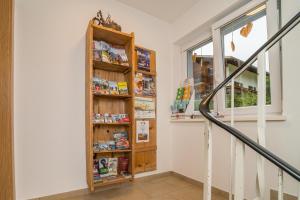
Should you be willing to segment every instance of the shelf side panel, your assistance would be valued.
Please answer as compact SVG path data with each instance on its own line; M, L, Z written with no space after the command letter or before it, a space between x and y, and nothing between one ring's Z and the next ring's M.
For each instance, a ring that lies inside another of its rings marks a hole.
M93 33L92 27L89 25L87 30L86 37L86 60L85 81L85 102L86 106L85 110L86 114L85 119L86 117L86 169L87 183L89 187L90 191L94 191L93 176L93 155L92 151L93 149L92 147L93 145L92 140L93 142L92 134L93 130L92 119L92 109L93 103L92 105L93 100L92 91L92 79L93 73L92 69L93 65L93 55L92 51Z

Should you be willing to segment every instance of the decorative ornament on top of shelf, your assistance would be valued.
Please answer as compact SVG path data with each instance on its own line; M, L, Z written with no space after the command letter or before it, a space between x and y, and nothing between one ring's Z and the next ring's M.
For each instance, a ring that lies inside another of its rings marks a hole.
M92 19L92 20L95 25L99 25L109 28L119 31L123 30L122 29L121 26L111 19L111 15L109 13L106 19L105 20L102 14L102 12L100 9L97 13L97 16Z

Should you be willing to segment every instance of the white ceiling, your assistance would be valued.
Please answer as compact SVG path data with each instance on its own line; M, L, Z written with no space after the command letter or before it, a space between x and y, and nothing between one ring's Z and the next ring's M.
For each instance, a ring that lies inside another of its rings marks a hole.
M174 21L194 5L200 1L201 0L116 0L118 1L147 13L151 15L167 22L171 23Z

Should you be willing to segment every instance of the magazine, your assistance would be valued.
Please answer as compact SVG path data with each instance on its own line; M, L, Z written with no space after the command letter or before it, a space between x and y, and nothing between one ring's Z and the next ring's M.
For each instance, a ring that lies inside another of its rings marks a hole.
M117 82L113 81L109 81L109 90L110 94L119 94Z
M109 175L112 176L117 176L118 174L118 158L109 158L108 161L108 167Z
M112 46L113 52L117 55L115 56L117 61L116 62L121 65L128 66L129 66L128 58L126 54L125 49L117 46L114 46L113 48Z
M99 163L97 159L96 158L93 162L93 173L94 181L99 181L100 180L99 167Z
M128 93L128 91L127 82L118 82L118 87L119 93L123 95L127 95Z
M114 133L114 137L116 145L116 149L122 149L120 150L129 149L129 146L128 135L126 131L121 131L123 132L116 132Z
M147 142L149 142L149 121L138 121L137 119L136 124L136 143Z
M140 48L136 48L137 54L137 65L138 69L146 71L148 71L149 73L150 69L150 52L146 50Z
M125 66L129 66L128 58L126 54L125 48L122 46L120 46L112 45L106 42L102 41L98 41L94 40L93 43L93 50L94 60L99 61L101 61L109 63L124 65Z
M134 87L135 94L140 95L142 95L143 91L143 74L141 73L136 73L135 76L135 80L134 78L135 82L135 89Z
M155 118L155 99L151 98L147 98L137 97L135 99L135 117L138 118Z
M105 177L109 176L108 163L108 158L100 158L99 161L99 171L100 177Z
M96 91L100 91L101 83L100 79L97 77L93 77L93 90Z
M104 79L100 79L100 88L99 92L102 94L109 94L109 85L108 81Z
M151 76L143 76L143 95L148 96L155 96L155 82L153 77Z

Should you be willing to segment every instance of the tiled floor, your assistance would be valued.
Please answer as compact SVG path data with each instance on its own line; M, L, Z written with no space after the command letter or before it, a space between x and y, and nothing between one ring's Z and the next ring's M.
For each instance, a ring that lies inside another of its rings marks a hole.
M201 200L203 195L203 191L201 186L199 184L191 182L176 175L170 174L163 176L140 179L128 184L120 186L116 188L96 192L89 194L82 195L65 198L62 200ZM213 200L223 200L228 199L221 193L213 193Z

